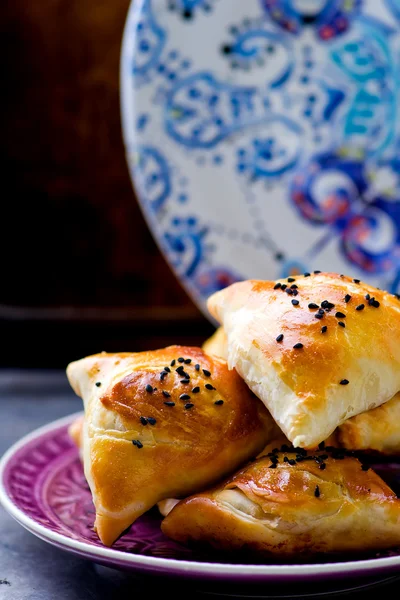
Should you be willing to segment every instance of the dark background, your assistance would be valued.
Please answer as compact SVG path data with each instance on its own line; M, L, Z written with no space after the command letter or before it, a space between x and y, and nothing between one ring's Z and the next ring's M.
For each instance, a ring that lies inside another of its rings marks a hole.
M13 0L0 3L2 93L0 99L1 160L3 189L0 243L1 269L0 304L0 366L64 367L70 360L99 351L134 351L165 346L171 343L200 344L214 329L193 303L170 270L152 238L135 197L126 162L121 130L119 96L119 66L121 39L130 0L42 0L35 2Z

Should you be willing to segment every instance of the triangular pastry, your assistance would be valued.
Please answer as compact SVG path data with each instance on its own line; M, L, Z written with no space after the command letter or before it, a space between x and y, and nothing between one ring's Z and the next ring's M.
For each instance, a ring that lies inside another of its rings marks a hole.
M85 416L81 433L77 422L70 431L78 445L82 443L82 453L85 475L91 490L96 511L95 528L102 542L109 546L141 515L162 500L171 497L180 498L202 489L237 469L245 461L259 453L271 437L271 432L276 425L263 404L253 394L234 370L229 370L225 361L205 354L200 348L193 347L172 346L159 350L135 353L101 353L70 363L67 368L67 376L74 391L83 399Z
M314 273L273 281L248 280L236 283L212 295L208 300L208 307L211 314L223 327L226 336L227 359L230 368L235 368L253 391L265 404L281 429L294 446L312 448L328 438L336 428L351 417L381 405L391 399L400 389L400 302L397 297L354 279L332 273Z
M313 452L275 449L266 455L249 464L227 480L208 491L190 496L173 506L161 524L162 531L170 538L183 543L205 543L222 550L254 552L261 556L298 557L323 553L345 553L392 548L400 545L400 499L372 469L365 468L357 458L345 455L343 451L332 449Z

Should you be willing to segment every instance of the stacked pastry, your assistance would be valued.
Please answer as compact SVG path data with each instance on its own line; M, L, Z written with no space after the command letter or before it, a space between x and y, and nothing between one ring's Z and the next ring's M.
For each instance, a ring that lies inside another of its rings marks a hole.
M263 556L384 549L400 545L400 499L356 451L400 454L400 302L396 297L351 278L319 272L277 281L247 281L236 283L208 298L209 313L222 325L202 349L173 347L145 353L100 354L69 364L67 374L75 392L83 398L85 411L83 427L76 426L70 431L80 443L83 464L96 509L95 527L101 540L109 545L146 510L157 504L165 516L160 527L167 536L182 542L205 542L229 550L247 547Z

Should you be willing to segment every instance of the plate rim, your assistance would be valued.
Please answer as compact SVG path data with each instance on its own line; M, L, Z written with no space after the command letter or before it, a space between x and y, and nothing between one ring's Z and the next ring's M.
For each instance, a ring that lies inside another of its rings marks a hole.
M281 577L288 579L318 579L322 577L348 577L365 575L372 576L376 573L391 570L400 569L400 556L366 559L341 563L326 563L307 565L301 564L255 565L232 563L203 562L126 553L112 548L95 546L52 531L25 514L12 500L6 491L5 482L6 469L15 454L26 445L53 431L67 426L77 417L82 415L84 411L78 411L45 424L25 435L9 447L0 459L0 503L8 514L32 534L58 547L92 559L98 562L118 564L125 567L151 569L166 572L171 575L205 576L221 578L228 575L231 580L252 576L256 579L270 579Z

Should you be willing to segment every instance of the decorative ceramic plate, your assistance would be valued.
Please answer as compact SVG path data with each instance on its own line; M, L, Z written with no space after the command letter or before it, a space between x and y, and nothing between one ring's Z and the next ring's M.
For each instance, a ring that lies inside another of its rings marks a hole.
M164 536L160 528L161 517L156 509L145 514L110 548L103 546L93 530L94 512L91 496L82 468L77 449L68 436L68 426L77 415L71 415L39 429L19 441L4 455L0 463L0 501L13 518L33 534L55 546L90 559L103 565L136 571L177 576L181 579L190 578L205 582L221 583L228 584L234 584L236 593L238 584L277 583L288 585L318 583L319 588L328 582L331 591L339 585L349 587L366 585L365 580L400 575L400 553L390 552L371 557L356 557L351 560L339 559L335 562L316 562L303 564L265 563L260 564L237 562L229 556L216 552L200 552L174 542Z
M136 195L154 237L184 287L206 314L205 299L213 292L237 280L251 278L272 279L315 269L345 273L397 294L400 290L400 147L398 107L400 60L400 0L133 0L126 22L121 59L121 102L124 142Z

